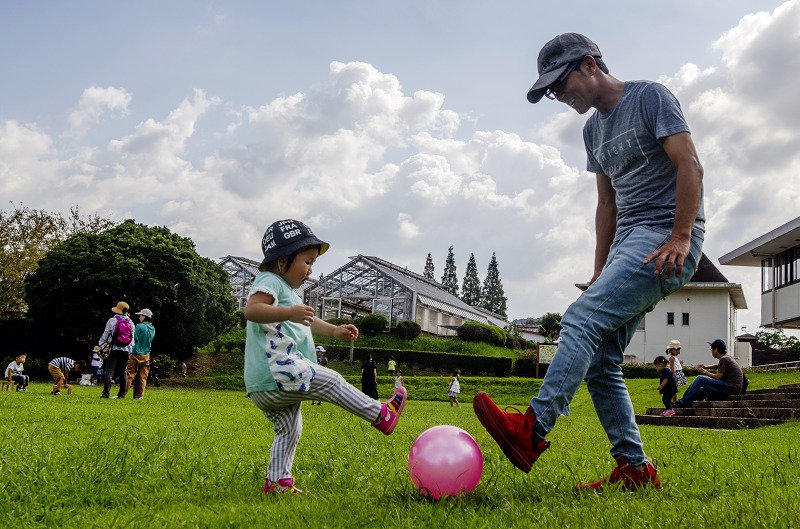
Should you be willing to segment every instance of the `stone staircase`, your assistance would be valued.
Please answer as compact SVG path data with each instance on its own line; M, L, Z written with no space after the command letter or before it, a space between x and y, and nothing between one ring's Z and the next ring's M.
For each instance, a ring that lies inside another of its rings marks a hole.
M768 425L779 424L788 420L800 418L800 384L786 384L774 389L767 389L748 391L745 395L729 396L722 400L702 402L694 402L690 408L675 408L676 414L669 417L660 417L665 408L647 408L645 415L636 415L637 425L652 425L686 427L713 429L726 429L755 428Z

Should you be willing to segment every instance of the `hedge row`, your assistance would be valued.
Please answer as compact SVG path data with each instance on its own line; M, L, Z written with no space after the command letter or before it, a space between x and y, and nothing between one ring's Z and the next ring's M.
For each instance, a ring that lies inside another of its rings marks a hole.
M655 379L659 378L659 373L654 365L638 364L622 364L623 377L631 379ZM693 377L699 375L699 373L697 369L693 367L684 367L683 371L686 377Z
M399 365L433 371L448 371L458 368L462 374L478 376L497 376L501 377L510 376L512 369L512 360L508 358L491 357L418 351L409 351L360 347L354 349L354 360L360 362L369 354L376 363L387 363L390 356L393 356ZM349 359L350 346L341 345L326 346L327 357L342 360Z

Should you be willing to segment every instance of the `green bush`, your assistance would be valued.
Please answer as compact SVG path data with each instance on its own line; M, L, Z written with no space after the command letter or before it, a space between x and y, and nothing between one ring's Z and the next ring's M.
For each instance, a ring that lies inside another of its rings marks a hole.
M659 378L658 370L651 364L622 364L621 366L624 378L632 379ZM697 376L699 373L697 369L692 367L684 367L683 370L686 377Z
M405 340L412 340L418 336L421 332L421 326L414 321L402 321L398 323L395 329L397 335L401 338Z
M456 331L459 338L466 341L480 341L498 346L505 346L506 342L506 333L500 328L489 325L476 322L465 322Z
M514 377L536 378L536 365L537 357L522 357L515 360L512 373ZM550 364L539 364L539 378L543 378Z
M354 358L362 358L369 354L377 364L386 363L389 357L393 356L399 365L438 372L450 371L455 368L459 368L462 373L477 376L508 376L512 369L512 359L503 357L492 357L430 352L384 349L357 347L354 351ZM326 345L327 356L332 359L345 360L349 358L349 345Z
M177 361L168 355L162 354L152 359L158 364L159 374L160 378L169 378L176 370L178 365Z
M387 318L380 314L370 314L360 319L360 331L367 335L373 335L381 333L387 328L388 322Z
M520 343L515 337L508 335L507 334L505 345L508 349L514 350L516 349L520 349Z
M347 324L351 324L352 323L351 319L347 318L330 318L324 321L326 321L326 322L336 326Z
M235 311L233 316L239 328L245 328L246 326L246 320L244 316L244 311L245 310L242 309Z

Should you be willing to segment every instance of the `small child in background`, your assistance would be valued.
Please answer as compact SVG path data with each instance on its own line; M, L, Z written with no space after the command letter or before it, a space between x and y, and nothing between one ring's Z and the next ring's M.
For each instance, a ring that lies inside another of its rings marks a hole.
M326 350L321 346L317 346L315 350L317 357L317 364L324 367L328 366L328 360L325 356ZM310 405L317 405L321 406L323 401L316 401L312 400Z
M659 356L654 359L654 364L660 375L660 383L658 389L662 396L662 402L666 409L660 415L667 417L675 414L672 403L672 398L677 394L677 386L673 372L668 366L668 360L663 356Z
M448 396L450 400L451 409L455 403L456 407L460 409L461 407L458 401L458 396L460 392L459 372L457 369L452 371L452 376L448 390Z
M91 381L91 385L96 386L97 384L97 375L104 361L99 357L100 346L95 346L92 352L91 359L92 377Z
M316 317L313 308L304 304L295 291L311 276L312 266L318 257L328 250L329 245L317 238L304 223L288 219L273 223L266 231L262 239L263 260L259 267L260 272L253 282L245 310L247 333L245 353L245 381L247 393L253 403L273 425L275 434L272 443L266 481L262 491L266 494L301 493L294 485L292 473L293 461L302 430L301 405L303 401L316 400L332 403L365 420L387 436L394 431L407 399L405 388L396 389L391 399L385 402L376 401L359 391L335 371L317 364L312 333L339 339L356 339L359 331L353 324L335 326Z
M26 357L26 353L16 354L14 361L10 362L6 368L5 377L10 383L12 382L17 385L16 392L22 392L29 393L27 387L29 384L29 377L22 374Z
M404 384L401 370L396 370L394 385L395 390L400 387L404 387Z
M393 356L390 356L389 359L387 367L387 374L390 376L394 376L396 372L396 362Z
M671 340L667 350L667 353L669 361L669 367L673 372L677 387L689 385L682 367L683 363L678 357L681 352L681 345L679 340ZM673 396L673 403L677 398L677 392L674 398Z

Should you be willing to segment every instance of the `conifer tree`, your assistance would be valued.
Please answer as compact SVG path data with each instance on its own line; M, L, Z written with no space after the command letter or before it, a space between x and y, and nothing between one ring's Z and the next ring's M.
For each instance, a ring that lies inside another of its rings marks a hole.
M495 254L494 252L491 261L487 270L487 275L484 281L481 293L481 307L494 313L507 318L506 312L507 306L506 307L507 298L504 294L504 292L500 278Z
M430 280L434 280L434 266L431 254L428 253L424 269L424 274L423 274L425 278Z
M480 304L481 300L481 284L478 275L476 262L473 254L471 254L463 281L461 295L462 301L471 306L476 306Z
M446 287L446 290L454 296L458 297L458 284L456 268L453 250L453 246L450 246L448 252L444 272L441 283Z

